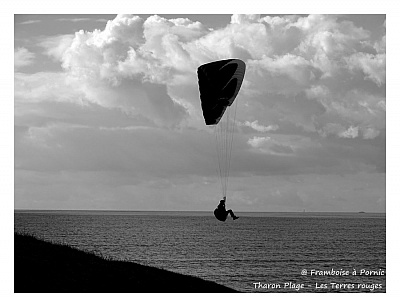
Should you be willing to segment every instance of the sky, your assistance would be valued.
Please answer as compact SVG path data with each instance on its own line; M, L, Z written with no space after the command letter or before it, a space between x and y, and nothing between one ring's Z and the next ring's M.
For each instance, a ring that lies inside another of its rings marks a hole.
M51 15L14 15L14 209L170 210L205 211L213 210L222 195L216 168L213 130L205 126L201 111L196 72L198 66L218 59L239 58L246 63L246 75L237 99L237 127L234 138L227 205L235 211L290 212L310 211L329 212L385 212L386 138L386 15L162 15Z

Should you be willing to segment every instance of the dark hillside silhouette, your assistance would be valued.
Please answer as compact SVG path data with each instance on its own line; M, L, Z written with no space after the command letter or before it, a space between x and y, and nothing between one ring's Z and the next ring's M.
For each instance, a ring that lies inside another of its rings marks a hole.
M78 250L65 245L46 242L28 235L14 234L14 249L15 253L14 260L14 293L47 293L51 292L78 293L86 292L91 293L125 293L129 292L140 293L211 293L236 292L233 289L208 281L196 277L188 276L130 262L109 260L98 256L93 253Z

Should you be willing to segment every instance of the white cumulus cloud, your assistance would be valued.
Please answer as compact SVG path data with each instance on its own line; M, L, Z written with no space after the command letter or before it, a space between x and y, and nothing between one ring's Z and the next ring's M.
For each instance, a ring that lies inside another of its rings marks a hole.
M358 133L359 128L357 127L350 126L347 130L343 131L338 135L345 138L353 138L357 137L359 132Z
M280 128L276 125L273 125L265 126L258 123L258 120L256 120L252 122L247 121L242 125L250 127L255 130L259 132L263 132L274 131L278 130Z
M261 147L263 145L271 139L270 137L262 137L254 136L254 137L248 140L248 145L249 143L252 147L257 148Z
M366 78L370 79L380 86L385 84L386 78L386 54L377 54L377 55L362 53L358 53L352 55L347 59L350 69L355 70L361 70L366 76Z
M14 68L16 69L27 66L33 64L35 58L35 54L31 52L28 49L21 47L14 50Z

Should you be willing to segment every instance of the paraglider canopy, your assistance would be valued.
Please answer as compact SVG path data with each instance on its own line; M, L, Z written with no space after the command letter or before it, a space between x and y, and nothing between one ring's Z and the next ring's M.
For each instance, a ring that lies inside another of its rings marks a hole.
M230 166L233 138L235 126L237 103L233 104L243 82L245 71L245 63L238 59L227 59L205 64L197 68L201 106L206 125L211 126L214 130L217 151L219 175L221 182L222 196L226 198Z
M238 59L228 59L209 63L203 65L198 68L198 79L201 103L202 110L206 125L214 125L218 124L227 107L232 105L240 89L245 73L245 63Z

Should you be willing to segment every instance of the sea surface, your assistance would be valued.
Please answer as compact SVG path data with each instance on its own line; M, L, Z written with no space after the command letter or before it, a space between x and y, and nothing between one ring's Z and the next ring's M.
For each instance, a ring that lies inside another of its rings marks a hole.
M127 212L105 211L20 211L16 210L14 226L15 232L28 233L48 241L59 242L84 250L93 251L98 254L113 259L130 261L195 276L221 284L243 292L386 292L386 214L358 213L237 213L240 218L234 221L229 218L226 222L220 222L207 212Z

